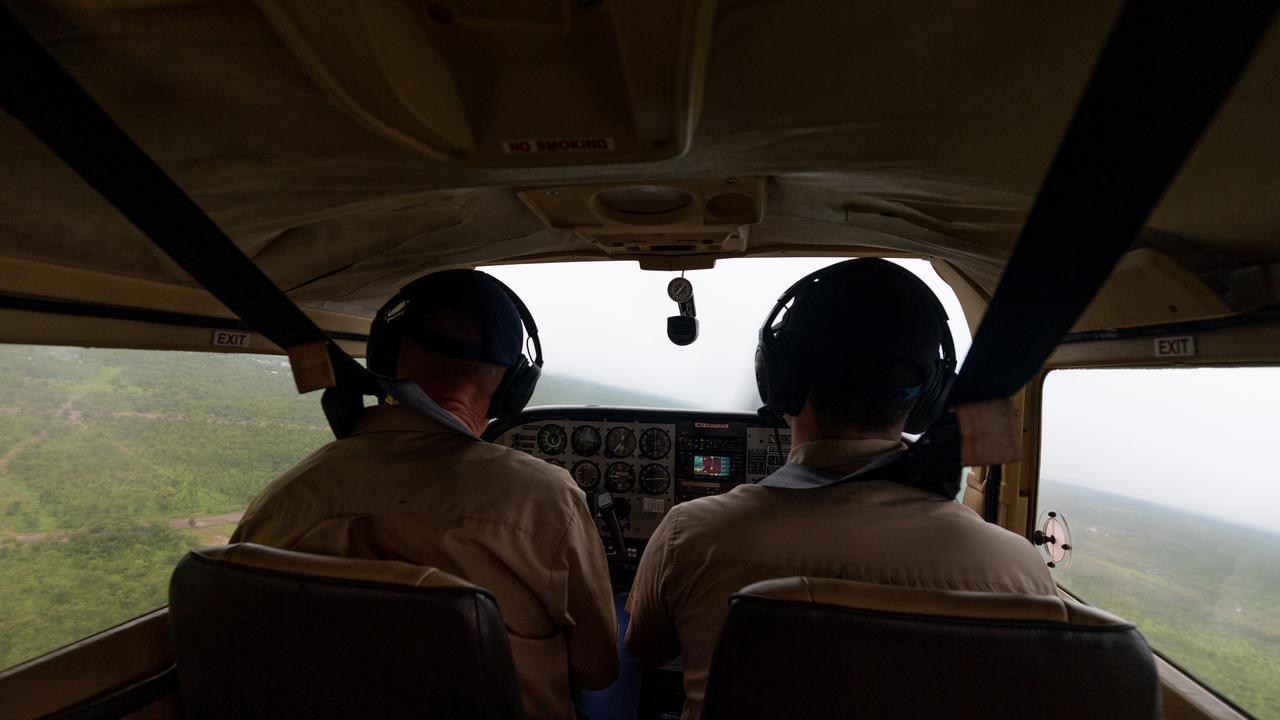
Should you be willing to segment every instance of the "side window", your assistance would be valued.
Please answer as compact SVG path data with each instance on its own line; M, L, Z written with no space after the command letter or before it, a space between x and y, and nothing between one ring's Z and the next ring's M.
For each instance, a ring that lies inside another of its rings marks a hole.
M296 394L287 361L282 357L0 345L0 670L125 621L166 603L168 578L174 564L189 547L226 542L247 502L271 479L330 438L317 398Z
M1042 450L1038 507L1041 514L1056 510L1071 526L1072 550L1068 565L1054 571L1059 585L1084 600L1135 622L1156 651L1228 700L1258 717L1280 717L1280 459L1280 368L1205 368L1197 369L1110 369L1053 371L1044 384Z

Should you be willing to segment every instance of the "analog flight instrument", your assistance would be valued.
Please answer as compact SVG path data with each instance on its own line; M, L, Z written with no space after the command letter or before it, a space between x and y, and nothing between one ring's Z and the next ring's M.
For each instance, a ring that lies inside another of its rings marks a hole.
M682 276L671 280L668 285L667 290L670 299L678 303L683 303L692 299L694 293L692 285L690 281Z
M557 467L564 468L565 464L563 460L558 459L554 458L547 458L545 461L548 463Z
M671 447L671 439L668 432L659 428L649 428L640 435L639 446L641 456L650 459L663 459L669 454Z
M599 467L596 463L584 460L574 464L572 471L574 479L580 488L587 491L594 489L598 485L601 474Z
M572 448L577 455L589 457L596 455L603 443L599 432L594 426L584 425L574 429L571 439Z
M568 439L565 431L562 426L552 424L542 425L537 434L537 445L542 452L549 455L559 455L565 451Z
M650 495L661 495L665 493L670 483L670 477L668 471L661 465L652 463L644 466L640 474L640 486L643 493Z
M605 440L607 454L611 457L619 458L630 457L636 450L636 438L632 430L624 427L617 427L609 431Z
M626 463L619 462L609 464L606 474L606 490L613 493L622 493L629 492L635 484L636 476L634 468Z

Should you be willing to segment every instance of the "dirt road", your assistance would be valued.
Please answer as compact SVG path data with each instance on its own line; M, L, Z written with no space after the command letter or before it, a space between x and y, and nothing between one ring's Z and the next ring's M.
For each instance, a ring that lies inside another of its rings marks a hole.
M0 473L4 472L9 464L22 450L31 445L38 444L48 438L48 430L43 430L36 435L21 441L15 445L0 457Z
M219 515L191 518L176 518L165 521L169 526L175 528L201 528L216 525L234 523L238 523L244 512L233 512Z
M238 523L243 513L239 512L233 512L210 516L170 518L162 521L168 526L177 529L202 528L225 524ZM70 536L70 532L63 530L29 533L20 533L0 530L0 537L5 535L21 543L27 543L47 541L64 541Z

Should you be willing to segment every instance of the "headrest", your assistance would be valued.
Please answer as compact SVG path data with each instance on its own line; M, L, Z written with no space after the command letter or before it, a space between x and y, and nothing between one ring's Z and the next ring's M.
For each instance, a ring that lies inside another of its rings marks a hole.
M1081 625L1108 626L1132 626L1127 621L1098 609L1082 605L1067 598L1042 595L925 589L828 578L788 577L757 582L742 589L738 594L788 601L804 602L879 612L993 620L1028 621L1042 621Z
M428 588L444 588L449 587L476 588L471 583L436 569L398 561L356 559L315 555L280 549L249 543L231 544L194 549L190 552L197 557L218 563L293 575Z

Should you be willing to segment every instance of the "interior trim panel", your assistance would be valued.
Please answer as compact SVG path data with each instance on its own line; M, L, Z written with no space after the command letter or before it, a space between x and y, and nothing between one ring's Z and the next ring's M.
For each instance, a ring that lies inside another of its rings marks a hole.
M173 665L173 656L169 638L168 609L162 608L0 673L0 718L35 718L83 707L84 702L108 695L163 673Z

